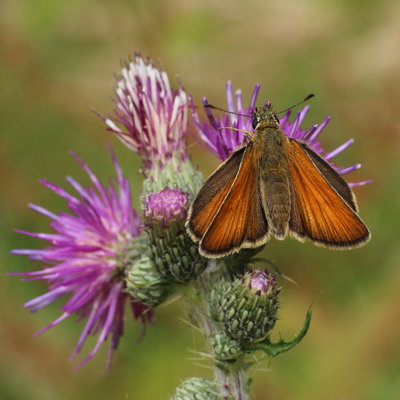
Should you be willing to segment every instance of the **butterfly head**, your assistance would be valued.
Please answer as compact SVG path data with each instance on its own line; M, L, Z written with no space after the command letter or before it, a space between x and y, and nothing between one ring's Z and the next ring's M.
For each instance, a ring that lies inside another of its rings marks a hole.
M255 109L252 115L252 125L255 130L266 128L279 128L279 120L276 113L272 109L271 105L268 101L262 109Z

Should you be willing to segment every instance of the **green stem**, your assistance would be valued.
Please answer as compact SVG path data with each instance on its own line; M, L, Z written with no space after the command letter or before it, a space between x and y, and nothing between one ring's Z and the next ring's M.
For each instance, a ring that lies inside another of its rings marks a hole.
M214 374L215 380L220 388L221 392L221 399L238 400L246 400L249 398L248 393L248 383L247 368L244 367L244 363L240 360L237 360L233 365L229 365L225 361L224 365L216 366Z
M210 341L211 337L220 329L217 322L212 319L209 313L208 300L208 296L212 284L222 279L227 278L226 266L220 261L216 266L216 262L210 260L204 273L200 275L196 282L196 298L191 298L191 315L195 316L198 326L202 332L205 339L208 343L208 349L212 355L213 351ZM242 357L233 362L214 361L214 379L220 390L220 395L222 400L245 400L249 399L247 367Z

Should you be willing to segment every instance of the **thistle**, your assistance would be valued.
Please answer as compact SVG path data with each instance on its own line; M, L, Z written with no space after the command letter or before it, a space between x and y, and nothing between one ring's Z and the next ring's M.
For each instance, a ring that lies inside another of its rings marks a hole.
M159 272L165 279L178 283L185 283L199 275L205 268L207 263L206 259L198 254L197 247L188 236L185 229L185 224L189 200L189 195L178 190L165 188L157 193L148 195L145 201L144 215L149 239L149 248L150 256Z
M214 356L216 360L221 361L233 361L240 357L243 353L243 349L239 341L233 338L226 330L223 329L211 335L210 339L212 351Z
M141 156L143 183L140 211L133 210L130 185L113 153L112 158L117 177L107 185L101 183L88 166L74 155L89 177L90 185L86 188L69 176L67 180L75 194L44 180L40 182L66 201L69 212L52 212L34 204L29 207L51 220L49 233L17 232L47 241L47 247L40 249L19 249L12 252L42 262L40 270L11 274L23 276L26 281L43 280L48 286L48 292L26 303L25 308L36 311L64 296L68 297L61 309L61 315L37 333L41 333L73 315L86 322L71 358L79 353L89 335L98 336L95 346L77 368L93 358L103 343L109 340L108 367L122 335L128 306L134 319L144 326L153 320L154 309L175 293L183 297L189 310L190 324L203 333L214 370L213 380L195 377L184 380L172 396L170 400L246 400L250 397L248 370L254 362L253 353L262 352L272 357L292 349L304 338L310 325L311 309L307 312L302 328L291 341L270 342L270 334L278 318L280 288L275 274L248 266L262 260L253 258L259 249L244 248L240 253L215 260L202 257L186 232L185 225L190 204L203 182L203 176L191 162L187 149L188 126L188 107L191 107L196 140L207 150L225 161L233 151L247 143L246 134L229 129L252 131L251 120L244 115L225 113L216 116L206 107L207 121L201 121L193 100L178 83L178 89L172 89L167 74L160 67L136 53L132 61L126 62L116 80L114 110L111 116L101 116L107 127L131 150ZM329 162L353 143L351 138L333 151L326 152L318 140L329 121L329 117L307 129L300 127L310 107L306 106L292 118L290 110L279 120L279 128L289 137L305 143ZM243 106L241 91L237 91L234 99L232 84L227 82L228 111L251 114L254 110L260 86L255 86L248 107ZM360 167L358 163L347 168L331 164L342 176ZM368 180L351 185L363 185ZM204 96L202 104L209 104Z
M140 242L141 228L137 211L133 209L129 182L124 176L115 156L111 154L117 177L115 181L108 186L103 185L85 163L73 155L90 178L91 186L86 189L74 179L68 176L67 181L76 192L74 196L60 187L42 179L42 184L67 201L70 212L57 214L36 205L30 205L31 208L50 219L53 233L31 233L17 229L17 232L47 241L49 245L41 250L31 249L14 250L13 254L25 255L46 265L41 269L33 272L12 273L12 275L26 276L25 281L44 280L49 286L48 292L26 303L25 307L34 312L64 296L70 296L61 309L61 316L35 334L39 334L57 325L72 314L87 322L71 356L71 360L79 353L89 335L98 335L97 344L86 358L76 367L79 368L95 356L101 345L110 338L108 361L109 369L113 352L117 347L123 332L126 304L131 310L132 316L143 324L152 320L152 309L135 298L128 295L125 289L124 274L129 265L139 259L141 248Z
M126 273L125 278L128 293L133 297L137 299L142 303L148 306L154 307L162 303L168 297L171 292L170 282L162 275L160 273L156 267L154 262L147 256L143 256L142 258L132 265Z
M166 187L178 187L192 196L198 191L202 183L202 176L189 160L186 143L187 137L188 113L188 97L184 89L180 86L175 90L171 89L170 83L166 72L152 63L150 59L143 59L139 54L135 54L134 60L126 63L117 77L115 92L115 104L114 115L108 117L100 116L107 125L107 129L113 132L127 147L141 156L143 167L142 173L146 177L142 193L155 193Z
M115 90L116 99L114 100L115 106L114 115L107 118L103 118L109 130L115 133L124 144L133 151L141 155L146 174L150 168L162 167L170 160L179 163L187 159L186 139L187 115L187 95L182 87L172 90L166 73L152 63L150 59L144 59L137 53L132 61L125 63L117 79Z
M276 276L271 274L267 271L254 270L232 281L222 281L213 288L210 295L210 308L211 314L216 321L220 323L227 334L233 339L244 345L265 339L268 334L275 324L277 318L278 304L278 296L281 290L277 285L276 280Z
M220 400L219 390L216 384L210 381L203 378L190 378L183 381L174 394L171 398L171 400Z

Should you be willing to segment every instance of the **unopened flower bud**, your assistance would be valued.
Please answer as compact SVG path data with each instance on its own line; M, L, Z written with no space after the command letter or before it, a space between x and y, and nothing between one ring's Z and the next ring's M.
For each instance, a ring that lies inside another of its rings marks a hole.
M213 334L211 338L211 345L213 349L215 359L223 361L231 360L235 360L237 357L243 353L242 349L240 345L237 340L233 339L226 331L222 330Z
M203 378L194 377L184 380L176 390L176 391L171 398L171 400L220 400L219 391L217 386L215 383Z
M227 333L241 344L249 344L263 339L273 327L277 319L278 301L278 296L280 289L277 285L275 276L266 271L254 270L231 282L222 281L217 284L210 293L210 309L212 317L222 324Z
M145 207L143 212L145 220L149 227L160 236L163 235L165 230L168 229L174 230L179 232L184 225L187 214L189 195L179 190L166 187L157 193L148 195L148 196L145 200Z
M207 260L199 255L197 247L187 235L185 228L185 222L188 206L188 194L176 189L171 189L165 188L157 193L149 195L145 200L144 216L150 243L149 251L150 256L159 272L163 277L171 281L179 283L185 283L199 275L205 268L207 264Z
M168 282L163 278L155 267L153 263L149 258L145 256L135 263L127 273L125 279L128 293L132 296L141 301L143 304L151 306L156 306L163 302L170 292Z

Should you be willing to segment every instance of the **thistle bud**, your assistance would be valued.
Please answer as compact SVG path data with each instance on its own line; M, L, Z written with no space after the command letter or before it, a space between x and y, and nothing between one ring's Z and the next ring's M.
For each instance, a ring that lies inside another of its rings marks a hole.
M145 200L144 216L147 224L158 236L162 236L166 229L173 231L179 232L184 225L187 214L189 199L189 195L179 190L170 189L166 187L157 193L148 195L148 196Z
M208 380L203 378L194 377L184 380L176 390L170 400L217 400L221 399L218 388L216 384Z
M160 274L165 278L173 282L180 283L185 283L199 275L205 268L208 260L198 254L197 247L187 235L184 227L187 214L189 195L178 190L165 188L156 194L150 194L145 201L144 216L150 243L149 254Z
M280 289L277 285L275 275L271 274L267 271L254 270L231 282L224 281L217 283L210 294L210 309L212 317L216 320L221 323L227 333L234 339L243 345L249 344L264 339L273 327L277 319L278 301L278 296Z
M234 339L224 330L214 333L211 337L211 345L213 349L215 359L222 361L234 360L243 353L242 349L239 343Z
M156 306L163 302L170 292L168 282L160 274L155 267L153 263L149 258L145 256L135 263L128 271L125 278L127 290L130 295L139 300L144 304L150 306Z

